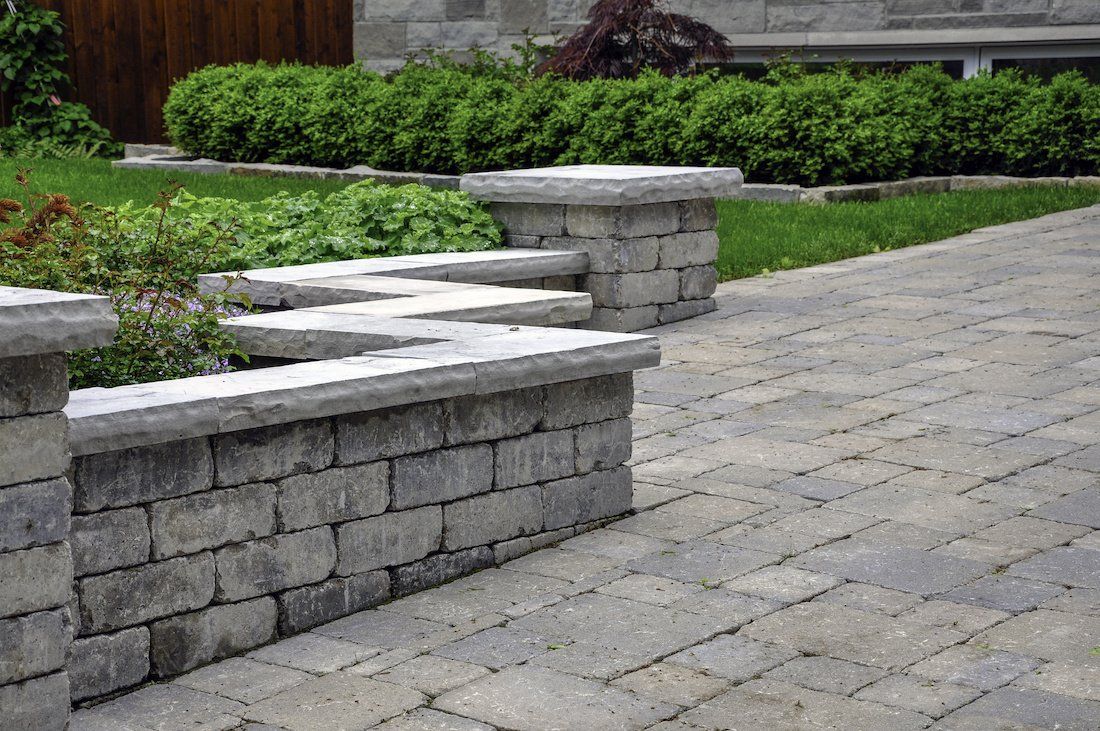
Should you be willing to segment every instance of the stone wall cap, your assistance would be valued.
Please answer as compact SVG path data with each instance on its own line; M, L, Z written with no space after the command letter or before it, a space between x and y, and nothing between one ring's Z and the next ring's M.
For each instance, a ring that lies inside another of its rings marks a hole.
M60 352L108 345L112 342L118 323L108 297L15 287L0 287L0 358Z
M497 202L620 206L730 196L742 185L743 175L738 168L619 165L573 165L566 166L468 174L462 177L460 188L475 197L486 201Z

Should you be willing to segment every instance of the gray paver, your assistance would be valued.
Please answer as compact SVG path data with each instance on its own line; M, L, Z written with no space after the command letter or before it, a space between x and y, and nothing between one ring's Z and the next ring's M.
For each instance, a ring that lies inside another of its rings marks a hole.
M993 690L1038 667L1041 661L1025 655L989 649L966 644L951 647L908 668L906 672L941 682L970 686L985 691Z
M746 681L797 656L797 653L789 649L739 636L722 635L712 640L682 651L667 658L667 662L677 665L703 670L711 674L729 679L736 682Z
M980 696L981 692L965 686L946 683L931 683L924 679L908 675L891 675L872 684L857 692L854 697L861 700L875 701L885 705L907 709L934 718L939 718Z
M850 539L815 549L793 560L794 565L811 570L840 576L848 579L921 594L933 594L942 592L986 574L990 570L988 565L906 547L874 545L854 539Z
M973 583L958 587L942 595L942 599L1015 613L1033 609L1043 602L1064 592L1064 588L1050 584L1007 576L998 575L984 577ZM1050 578L1055 578L1057 574L1051 574Z
M246 708L241 715L248 720L269 724L292 731L310 731L317 728L368 729L390 718L397 716L422 704L427 700L425 696L412 690L343 672L336 672L304 683Z
M843 695L850 695L861 688L887 675L886 671L876 668L828 657L797 657L783 665L765 673L766 677L791 683L807 689Z
M940 728L947 729L971 730L997 728L1035 728L1058 729L1062 731L1095 731L1096 719L1100 717L1100 703L1035 690L1004 688L989 693L945 718Z

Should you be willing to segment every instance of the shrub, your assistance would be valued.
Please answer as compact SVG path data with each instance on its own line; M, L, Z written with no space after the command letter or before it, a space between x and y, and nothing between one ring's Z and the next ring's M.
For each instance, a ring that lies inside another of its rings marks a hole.
M0 235L0 285L30 287L109 296L120 321L113 345L70 353L70 387L113 386L228 371L230 356L241 355L231 337L220 329L217 322L229 314L242 313L248 302L222 294L199 294L194 281L195 272L204 271L210 259L224 254L233 239L231 227L196 231L169 217L172 197L163 194L153 211L157 226L136 225L124 215L89 206L78 212L64 195L27 195L27 205L10 199L0 200L0 224L7 226ZM20 172L19 182L26 187L25 174Z
M205 68L174 85L164 112L172 141L192 153L220 159L343 166L366 163L377 168L447 173L571 163L631 163L739 166L753 182L824 184L900 178L915 175L993 173L1016 175L1095 174L1100 171L1100 89L1077 74L1062 74L1047 85L1009 72L955 81L934 66L916 67L898 74L859 74L842 66L823 74L805 74L796 66L779 66L759 82L733 76L664 77L650 70L636 79L572 81L550 75L532 78L519 65L493 64L481 57L469 68L435 58L425 64L412 64L388 78L359 69L260 64Z

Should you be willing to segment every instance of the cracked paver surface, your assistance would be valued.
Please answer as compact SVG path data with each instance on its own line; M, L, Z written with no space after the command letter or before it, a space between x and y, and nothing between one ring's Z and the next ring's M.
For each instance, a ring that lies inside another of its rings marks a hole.
M636 375L634 515L486 571L404 599L74 714L72 728L435 729L917 729L1100 729L1100 206L980 231L932 244L719 286L717 312L658 330L664 350L663 366Z

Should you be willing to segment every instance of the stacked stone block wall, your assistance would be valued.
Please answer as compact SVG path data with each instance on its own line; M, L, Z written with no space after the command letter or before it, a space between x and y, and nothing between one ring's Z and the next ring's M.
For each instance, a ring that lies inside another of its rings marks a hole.
M76 458L72 543L76 629L69 668L74 701L92 699L155 678L170 676L510 558L577 532L582 526L627 511L631 503L630 444L631 374L627 373L491 394L469 396L88 455ZM63 572L59 588L39 604L52 609L68 600L68 575Z
M716 309L712 297L718 281L714 264L718 252L717 215L713 199L698 199L686 201L617 206L599 206L533 203L492 203L492 215L504 224L507 246L588 252L591 272L578 278L581 290L593 295L592 319L580 326L607 331L630 332L699 315Z
M68 399L67 373L64 353L0 358L0 727L15 729L64 729L69 717L69 678L64 669L73 631L68 607L73 571L69 542L72 489L65 476L70 459L66 434L67 422L62 410Z

